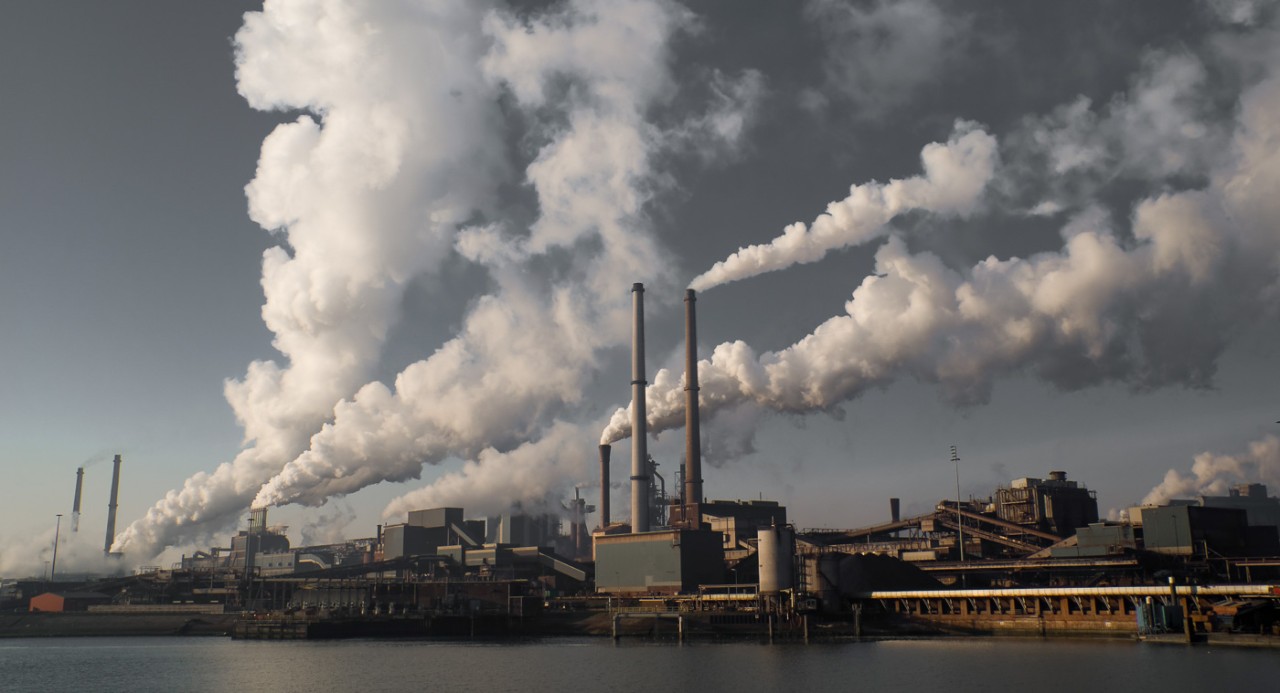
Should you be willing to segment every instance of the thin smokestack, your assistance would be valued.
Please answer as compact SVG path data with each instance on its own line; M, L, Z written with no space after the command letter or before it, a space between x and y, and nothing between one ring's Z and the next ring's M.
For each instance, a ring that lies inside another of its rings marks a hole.
M78 532L78 526L81 509L82 490L84 470L84 467L79 467L76 472L76 479L72 512L72 532Z
M686 525L695 529L701 526L700 504L703 497L703 481L701 473L699 401L699 391L697 367L697 347L695 306L696 298L694 289L687 289L685 301L686 363L686 447L684 476L685 484L684 494L685 508L684 517Z
M601 484L599 505L601 528L607 527L611 521L610 514L610 468L611 446L603 443L599 446L600 466L600 480Z
M118 496L121 462L121 455L117 454L114 458L112 479L108 509L104 553L109 554L114 543L116 518L118 503Z
M632 426L631 495L632 533L649 532L650 479L647 450L647 411L645 395L645 373L643 297L644 288L642 283L634 283L633 288L633 336L632 383Z
M900 519L900 498L890 498L889 501L890 505L891 517L891 522L898 522Z

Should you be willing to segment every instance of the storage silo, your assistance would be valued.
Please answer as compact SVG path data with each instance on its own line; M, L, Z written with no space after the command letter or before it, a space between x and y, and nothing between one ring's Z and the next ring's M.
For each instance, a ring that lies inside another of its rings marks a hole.
M793 585L794 539L793 529L787 527L772 526L758 528L758 553L760 578L759 587L761 594L775 594L783 590L791 589Z

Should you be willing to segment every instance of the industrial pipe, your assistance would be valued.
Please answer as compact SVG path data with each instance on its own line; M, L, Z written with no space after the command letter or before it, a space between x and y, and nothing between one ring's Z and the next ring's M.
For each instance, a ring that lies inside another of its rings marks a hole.
M688 289L685 297L686 377L686 447L684 477L684 498L685 506L683 517L686 526L695 530L701 526L700 504L703 498L703 481L701 473L699 407L699 388L697 368L697 347L695 307L696 297L694 289Z
M82 486L84 471L84 467L79 467L76 472L76 481L74 493L72 513L72 533L78 532L78 526L81 509L82 490Z
M1175 598L1179 595L1186 596L1275 596L1280 589L1279 585L1245 584L1235 585L1180 586L1173 588L1153 586L1136 586L1016 588L940 590L881 591L860 592L850 595L855 598L886 599L950 598L1040 597L1107 596L1163 596L1172 594Z
M611 445L601 443L599 447L600 469L600 521L602 529L608 526L611 520L610 515L610 467Z
M121 455L117 454L114 458L112 481L110 490L104 552L109 555L115 538L115 527L118 502L118 496L121 462Z
M632 393L631 498L632 532L636 533L649 531L649 513L650 479L648 467L647 440L647 411L645 395L645 372L643 297L644 288L642 283L634 283L632 290L633 296Z

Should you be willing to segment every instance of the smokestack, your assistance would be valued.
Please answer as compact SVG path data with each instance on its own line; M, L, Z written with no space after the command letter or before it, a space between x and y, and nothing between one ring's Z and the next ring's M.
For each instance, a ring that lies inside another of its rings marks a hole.
M631 501L632 533L649 532L650 481L647 450L647 410L645 396L645 373L643 297L644 288L642 283L635 283L632 290L633 296L632 419Z
M76 479L72 512L72 532L78 532L78 526L81 509L82 487L84 471L84 467L79 467L76 472Z
M900 498L890 498L889 501L890 505L891 517L892 522L898 522L900 519Z
M112 479L108 509L104 553L109 555L115 538L115 527L118 502L118 496L121 461L121 455L117 454L114 458Z
M697 367L697 347L695 307L696 297L694 289L687 289L685 301L686 363L686 447L684 477L684 497L685 505L684 518L687 526L695 529L701 526L700 504L703 497L703 480L701 474L699 407L699 389Z
M610 467L611 445L603 444L599 446L600 468L600 480L601 484L600 495L600 521L602 529L608 526L611 520L610 515Z

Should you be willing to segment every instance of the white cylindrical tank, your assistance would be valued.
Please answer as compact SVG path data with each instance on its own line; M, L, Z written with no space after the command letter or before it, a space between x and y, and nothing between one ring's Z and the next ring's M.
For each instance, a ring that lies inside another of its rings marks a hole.
M758 552L760 579L759 586L761 594L775 594L783 590L791 589L793 585L794 536L792 530L788 527L771 526L758 528Z

